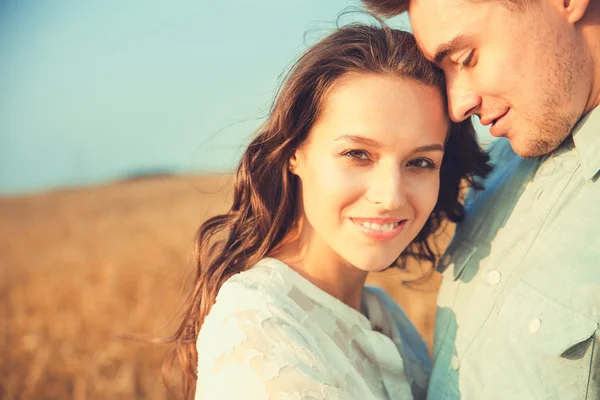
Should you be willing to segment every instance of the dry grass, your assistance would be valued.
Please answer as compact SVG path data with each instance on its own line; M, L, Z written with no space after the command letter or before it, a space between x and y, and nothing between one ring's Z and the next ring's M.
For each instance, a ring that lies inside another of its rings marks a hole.
M172 332L174 325L163 331L181 300L180 294L183 280L190 267L189 256L195 231L203 220L225 209L230 193L229 177L167 177L124 182L102 187L52 192L38 195L0 199L0 399L168 399L160 375L160 366L170 347L129 341L118 338L120 334L151 334L165 336ZM418 266L408 273L389 272L369 278L392 292L426 336L430 336L433 319L435 295L439 281L438 277L411 288L400 285L401 279L415 275Z

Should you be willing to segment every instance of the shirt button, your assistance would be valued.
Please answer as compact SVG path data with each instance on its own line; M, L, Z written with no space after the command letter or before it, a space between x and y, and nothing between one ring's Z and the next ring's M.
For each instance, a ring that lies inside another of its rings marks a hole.
M487 278L488 282L493 285L497 285L501 282L502 276L500 272L496 270L492 270L488 273Z
M459 360L457 356L453 356L451 360L451 368L454 370L458 370L459 368Z
M531 334L535 334L536 333L540 330L542 322L541 319L537 318L536 318L532 320L531 321L529 325L529 331Z

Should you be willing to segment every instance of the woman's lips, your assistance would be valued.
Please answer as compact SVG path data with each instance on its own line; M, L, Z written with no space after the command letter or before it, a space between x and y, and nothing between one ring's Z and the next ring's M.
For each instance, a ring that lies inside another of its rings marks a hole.
M402 231L407 221L406 219L390 218L351 218L352 222L359 228L359 230L372 239L384 241L392 239L398 236Z

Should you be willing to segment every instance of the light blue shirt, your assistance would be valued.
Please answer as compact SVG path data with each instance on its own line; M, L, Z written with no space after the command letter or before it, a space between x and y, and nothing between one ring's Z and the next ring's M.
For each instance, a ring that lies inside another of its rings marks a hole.
M600 335L598 330L600 313L600 108L596 108L578 123L571 137L559 149L542 158L524 159L515 154L505 139L498 140L489 148L495 170L487 180L485 191L470 193L466 201L466 219L458 226L456 234L440 265L443 279L438 299L434 346L434 364L427 398L434 400L450 399L501 400L558 399L563 400L600 399Z

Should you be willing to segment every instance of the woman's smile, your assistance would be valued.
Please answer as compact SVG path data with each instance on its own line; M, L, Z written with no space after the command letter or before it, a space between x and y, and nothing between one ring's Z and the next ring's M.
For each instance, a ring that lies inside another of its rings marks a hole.
M372 239L382 241L394 239L402 232L408 221L407 219L391 218L350 218L354 225L358 227L360 231Z

